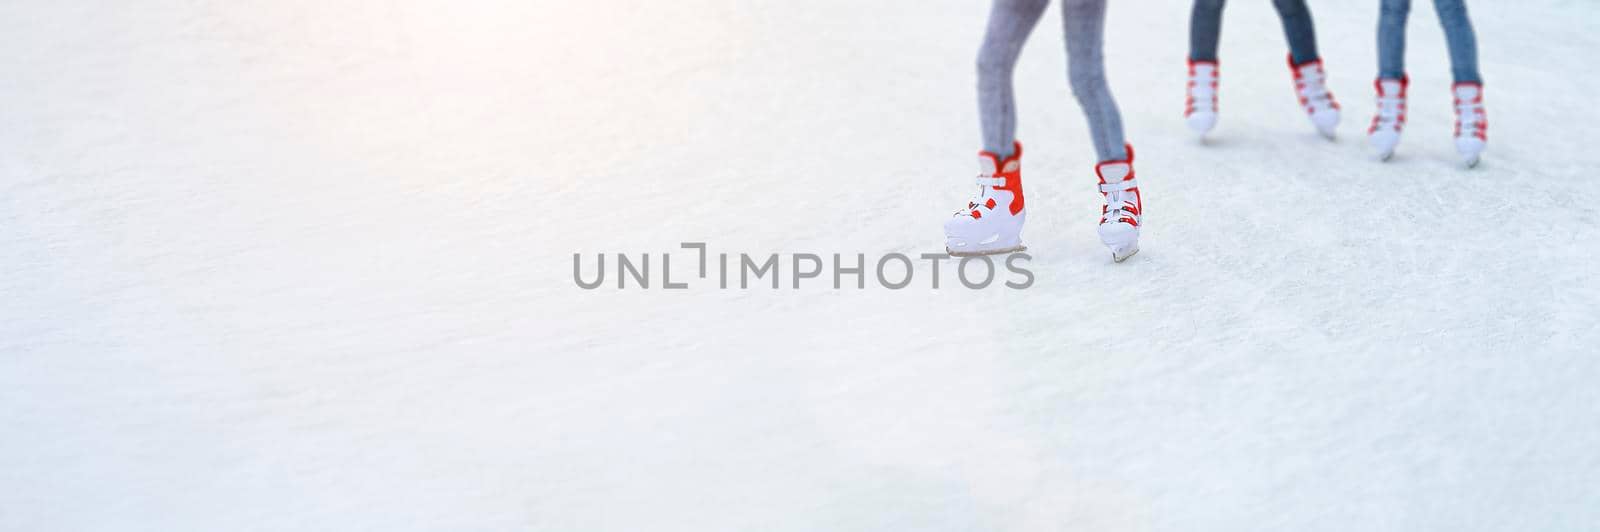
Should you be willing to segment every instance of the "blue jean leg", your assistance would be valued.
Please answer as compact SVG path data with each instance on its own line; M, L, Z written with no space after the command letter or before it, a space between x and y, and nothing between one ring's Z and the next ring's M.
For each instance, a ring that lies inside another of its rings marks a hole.
M1195 0L1192 7L1190 23L1190 51L1189 58L1194 61L1217 61L1217 54L1222 14L1225 4L1225 0Z
M1377 76L1381 79L1402 79L1405 75L1404 55L1405 51L1406 28L1410 7L1410 0L1381 0L1377 35L1379 72Z
M1448 45L1454 81L1458 83L1472 82L1481 83L1481 76L1478 69L1477 48L1475 34L1464 0L1435 0L1435 5Z
M1050 0L995 0L992 4L986 30L977 61L979 112L983 150L1005 158L1011 155L1016 128L1017 114L1013 86L1013 71L1023 46L1048 4Z
M1456 82L1481 82L1481 76L1478 70L1476 40L1474 31L1463 0L1435 0L1435 5L1448 45L1453 77ZM1405 58L1406 26L1411 0L1381 0L1378 33L1379 79L1399 79L1405 76Z
M1107 0L1061 0L1065 46L1068 58L1068 76L1072 91L1086 118L1099 161L1126 160L1125 139L1120 113L1109 87L1104 66L1103 47Z
M979 113L984 150L1006 158L1013 149L1017 117L1012 76L1020 51L1050 0L994 0L983 43L977 60ZM1062 0L1063 27L1068 60L1068 76L1071 88L1086 117L1099 161L1126 159L1120 113L1112 96L1105 76L1103 55L1104 23L1107 0Z
M1319 57L1311 13L1304 0L1273 0L1274 7L1279 15L1292 57L1296 64L1312 61ZM1190 25L1190 59L1196 61L1217 61L1221 22L1225 0L1194 0L1192 7Z
M1293 62L1298 65L1315 60L1319 58L1312 15L1304 0L1274 0L1274 5L1280 17Z

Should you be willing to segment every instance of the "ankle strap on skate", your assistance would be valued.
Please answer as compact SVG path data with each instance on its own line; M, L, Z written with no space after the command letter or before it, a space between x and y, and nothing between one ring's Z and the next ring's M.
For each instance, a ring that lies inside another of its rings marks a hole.
M1129 179L1113 183L1103 183L1098 186L1102 193L1121 192L1137 188L1138 186L1136 179Z
M976 179L977 184L982 187L997 187L995 188L1005 187L1007 182L1006 178L979 175Z

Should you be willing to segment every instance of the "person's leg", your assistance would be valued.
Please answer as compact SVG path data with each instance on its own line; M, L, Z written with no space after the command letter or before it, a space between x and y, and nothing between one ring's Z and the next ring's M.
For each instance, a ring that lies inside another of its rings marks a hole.
M1483 100L1483 87L1477 64L1477 54L1475 34L1463 0L1435 0L1435 7L1447 40L1454 82L1452 89L1456 114L1455 139L1458 152L1468 167L1476 166L1486 144L1488 123Z
M1218 47L1221 21L1226 0L1193 0L1190 24L1190 44L1184 118L1191 130L1203 136L1215 127L1218 115L1217 97L1219 69Z
M1103 55L1104 27L1107 0L1062 0L1062 11L1072 90L1087 118L1099 161L1095 169L1099 182L1098 187L1106 203L1102 210L1097 234L1110 251L1114 262L1121 262L1137 252L1142 208L1142 199L1132 165L1133 153L1124 140L1120 116L1105 76Z
M1381 160L1388 160L1393 154L1405 125L1406 113L1406 94L1409 81L1405 70L1404 61L1406 25L1410 7L1410 0L1380 0L1380 14L1377 35L1379 72L1374 84L1377 94L1377 110L1368 132L1369 143Z
M1073 93L1085 113L1099 160L1104 161L1127 159L1120 114L1106 80L1102 50L1106 0L1062 0L1062 12L1068 61L1069 78Z
M1463 0L1435 0L1436 11L1447 39L1454 80L1457 83L1481 83L1477 62L1477 51L1475 33Z
M1218 45L1220 37L1220 27L1225 0L1195 0L1192 7L1190 25L1190 52L1189 59L1193 61L1214 62L1218 60Z
M1015 138L1016 114L1012 80L1013 69L1026 39L1047 6L1050 0L995 0L992 5L986 32L977 61L979 114L982 132L983 150L998 155L1002 161L1012 154Z
M1406 33L1406 25L1410 7L1410 0L1380 0L1380 15L1377 35L1378 39L1378 79L1399 80L1405 77L1404 57Z
M1273 0L1274 5L1279 14L1290 50L1293 63L1299 65L1315 60L1319 58L1311 13L1304 0Z
M1311 13L1304 0L1272 0L1279 15L1285 36L1290 48L1288 63L1295 82L1296 95L1307 113L1309 119L1320 134L1331 140L1335 138L1337 125L1342 115L1338 103L1326 84L1327 72L1318 54Z

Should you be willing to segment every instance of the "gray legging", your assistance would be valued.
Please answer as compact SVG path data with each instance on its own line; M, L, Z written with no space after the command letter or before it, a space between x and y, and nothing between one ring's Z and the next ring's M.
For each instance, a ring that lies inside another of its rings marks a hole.
M1016 115L1012 81L1012 73L1024 42L1051 0L994 0L983 44L977 61L979 108L985 150L1005 156L1011 152L1015 135ZM1061 0L1070 85L1086 116L1099 160L1104 161L1127 159L1120 116L1106 80L1102 50L1106 0Z

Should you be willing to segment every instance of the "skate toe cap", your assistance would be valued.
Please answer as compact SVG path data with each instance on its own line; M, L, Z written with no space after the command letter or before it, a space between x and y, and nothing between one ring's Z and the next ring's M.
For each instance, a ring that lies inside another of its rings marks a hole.
M1399 140L1399 133L1392 131L1376 131L1369 134L1368 140L1369 144L1372 148L1380 153L1387 153L1392 152Z
M1103 243L1109 247L1119 248L1131 246L1137 242L1139 235L1139 227L1125 223L1105 223L1098 226L1098 233Z
M970 232L975 225L975 220L968 215L958 214L949 218L944 222L943 227L945 235L950 238L955 238Z
M1316 112L1310 115L1310 119L1318 131L1325 136L1333 136L1340 121L1340 112L1336 109L1324 109Z
M954 250L967 247L978 241L976 224L972 223L972 219L965 216L956 216L951 218L944 223L944 233L948 247Z

